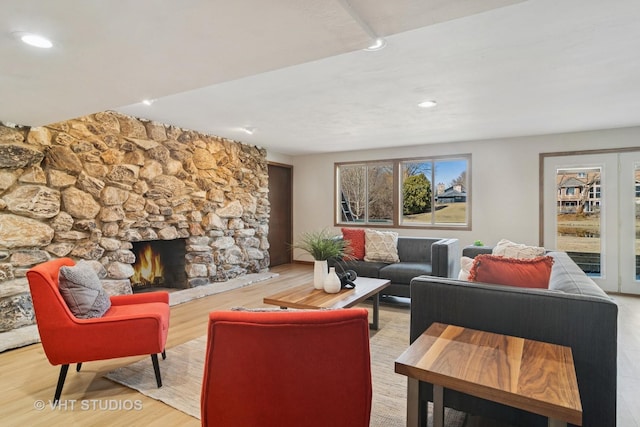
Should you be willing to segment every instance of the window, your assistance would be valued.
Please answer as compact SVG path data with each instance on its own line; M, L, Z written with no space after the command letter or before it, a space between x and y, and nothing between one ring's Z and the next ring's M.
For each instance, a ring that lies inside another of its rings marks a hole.
M471 156L464 155L453 158L425 158L354 163L336 163L336 185L337 191L336 210L337 224L365 224L379 226L412 227L470 227L470 185L468 178Z
M338 167L339 197L339 222L373 223L392 224L393 212L393 162L381 162L379 163L370 163L342 165Z

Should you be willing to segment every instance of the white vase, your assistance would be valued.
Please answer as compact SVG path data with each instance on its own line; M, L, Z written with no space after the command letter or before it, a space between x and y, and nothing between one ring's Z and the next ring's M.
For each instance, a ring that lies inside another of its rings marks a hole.
M324 291L328 293L336 293L340 292L341 288L341 282L339 278L335 272L335 268L331 267L327 276L324 281Z
M324 282L326 277L328 273L328 265L326 260L315 260L314 265L314 289L324 289Z

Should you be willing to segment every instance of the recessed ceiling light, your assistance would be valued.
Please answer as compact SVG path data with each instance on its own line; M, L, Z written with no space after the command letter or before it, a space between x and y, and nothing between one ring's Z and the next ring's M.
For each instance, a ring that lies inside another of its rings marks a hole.
M379 38L375 39L373 44L363 50L367 51L377 51L383 49L386 45L386 41L382 38Z
M256 129L253 127L244 127L240 129L244 132L249 135L255 134L254 133Z
M437 102L433 100L426 100L424 101L419 103L418 106L422 108L432 108L436 106L437 104Z
M29 45L40 48L50 48L54 45L50 40L42 36L36 34L26 33L20 36L21 41Z
M142 102L144 105L149 106L153 104L155 100L151 99L146 99L142 100Z

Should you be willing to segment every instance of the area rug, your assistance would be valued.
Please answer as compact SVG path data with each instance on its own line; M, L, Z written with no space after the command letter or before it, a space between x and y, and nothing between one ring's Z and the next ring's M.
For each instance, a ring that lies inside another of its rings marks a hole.
M200 418L200 395L206 343L206 335L167 350L167 359L160 362L163 380L163 387L158 389L156 385L152 365L145 359L110 372L105 377L109 379L139 391L145 395L165 403L195 418ZM372 410L370 426L398 427L406 425L406 377L394 372L394 360L408 347L409 337L409 309L405 307L396 307L384 305L380 307L380 330L372 332L370 344L371 348L373 393ZM465 414L453 410L445 409L445 426L450 427L463 427L465 420ZM431 406L428 417L431 418Z

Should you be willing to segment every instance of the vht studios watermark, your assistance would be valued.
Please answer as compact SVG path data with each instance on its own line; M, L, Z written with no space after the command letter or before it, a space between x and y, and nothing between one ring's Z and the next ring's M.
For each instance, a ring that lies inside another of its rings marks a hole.
M138 411L143 409L143 403L141 400L119 399L107 399L103 400L95 399L87 399L79 400L71 399L69 400L61 400L57 401L49 400L36 400L33 405L34 409L41 411L47 410L56 411L73 411L77 410L84 411Z

